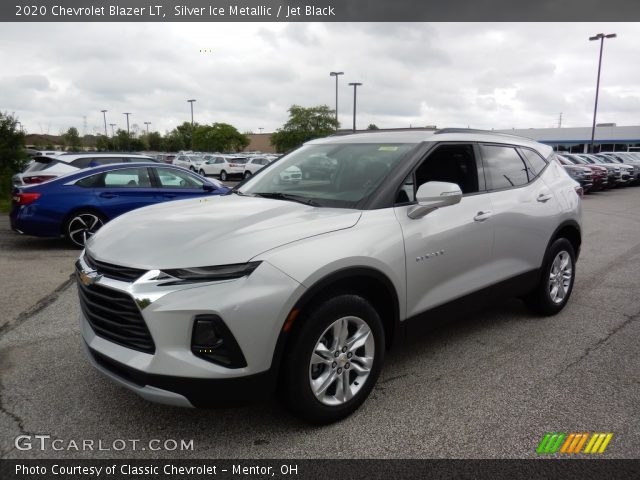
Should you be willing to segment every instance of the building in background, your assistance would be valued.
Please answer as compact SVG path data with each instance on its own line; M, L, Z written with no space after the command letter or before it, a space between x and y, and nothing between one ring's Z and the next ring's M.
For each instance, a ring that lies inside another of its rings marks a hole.
M557 151L563 151L575 153L587 153L590 148L592 127L569 127L567 128L540 128L495 130L499 132L512 134L530 138L553 147ZM617 126L613 124L597 124L595 131L595 152L606 151L640 151L640 126Z

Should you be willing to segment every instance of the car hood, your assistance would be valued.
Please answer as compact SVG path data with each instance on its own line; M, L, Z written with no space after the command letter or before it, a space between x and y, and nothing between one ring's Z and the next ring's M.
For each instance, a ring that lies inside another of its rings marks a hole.
M361 215L360 210L319 208L289 201L230 195L224 195L164 203L132 211L106 224L86 245L88 253L97 260L113 264L145 269L161 269L245 263L260 253L305 238L352 227L357 223Z

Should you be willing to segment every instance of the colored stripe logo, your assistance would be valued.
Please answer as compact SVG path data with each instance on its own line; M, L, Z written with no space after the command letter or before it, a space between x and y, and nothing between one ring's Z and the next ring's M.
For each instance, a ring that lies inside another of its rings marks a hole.
M581 453L588 454L602 454L606 449L613 436L613 433L553 433L546 433L535 451L539 454L554 454L558 453L565 454L577 454Z

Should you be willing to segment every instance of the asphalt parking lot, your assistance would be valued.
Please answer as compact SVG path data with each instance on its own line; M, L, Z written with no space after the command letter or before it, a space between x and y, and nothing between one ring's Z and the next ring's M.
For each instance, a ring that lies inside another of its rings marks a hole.
M584 200L584 241L572 298L563 313L544 319L530 314L518 300L507 301L413 342L401 351L391 353L372 396L354 416L327 427L310 427L289 416L276 402L219 410L178 409L149 403L103 378L85 360L78 327L75 284L67 282L77 251L68 249L59 241L28 239L11 233L5 220L0 223L0 298L3 313L0 331L0 457L7 458L282 458L536 458L535 449L546 432L613 432L613 437L604 458L638 458L640 442L640 186L588 195ZM140 439L142 446L152 439L193 440L193 451L135 451L15 450L14 437L21 435L47 435L65 441L100 440L108 446L116 439Z

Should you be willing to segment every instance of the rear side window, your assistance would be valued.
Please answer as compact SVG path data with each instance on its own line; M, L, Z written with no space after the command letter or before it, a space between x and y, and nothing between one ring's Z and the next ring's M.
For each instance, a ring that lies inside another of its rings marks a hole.
M200 179L185 172L172 169L158 168L157 173L160 183L163 188L200 188L205 184Z
M57 160L46 157L34 157L34 159L25 170L24 173L31 172L35 172L44 170L60 162L57 161Z
M547 163L542 156L541 156L536 152L532 150L526 149L520 149L520 152L524 157L528 167L536 178L544 169L547 165Z
M147 168L125 168L104 173L104 187L109 188L117 187L118 188L129 188L150 187L151 184Z
M535 176L518 153L515 148L506 146L482 145L480 147L485 168L488 173L492 189L512 188L525 185L531 181Z
M74 185L86 188L147 188L151 187L150 177L147 168L126 168L97 174L78 180Z
M124 157L81 157L71 162L71 165L81 169L93 166L112 164L118 163L122 163L126 161Z

